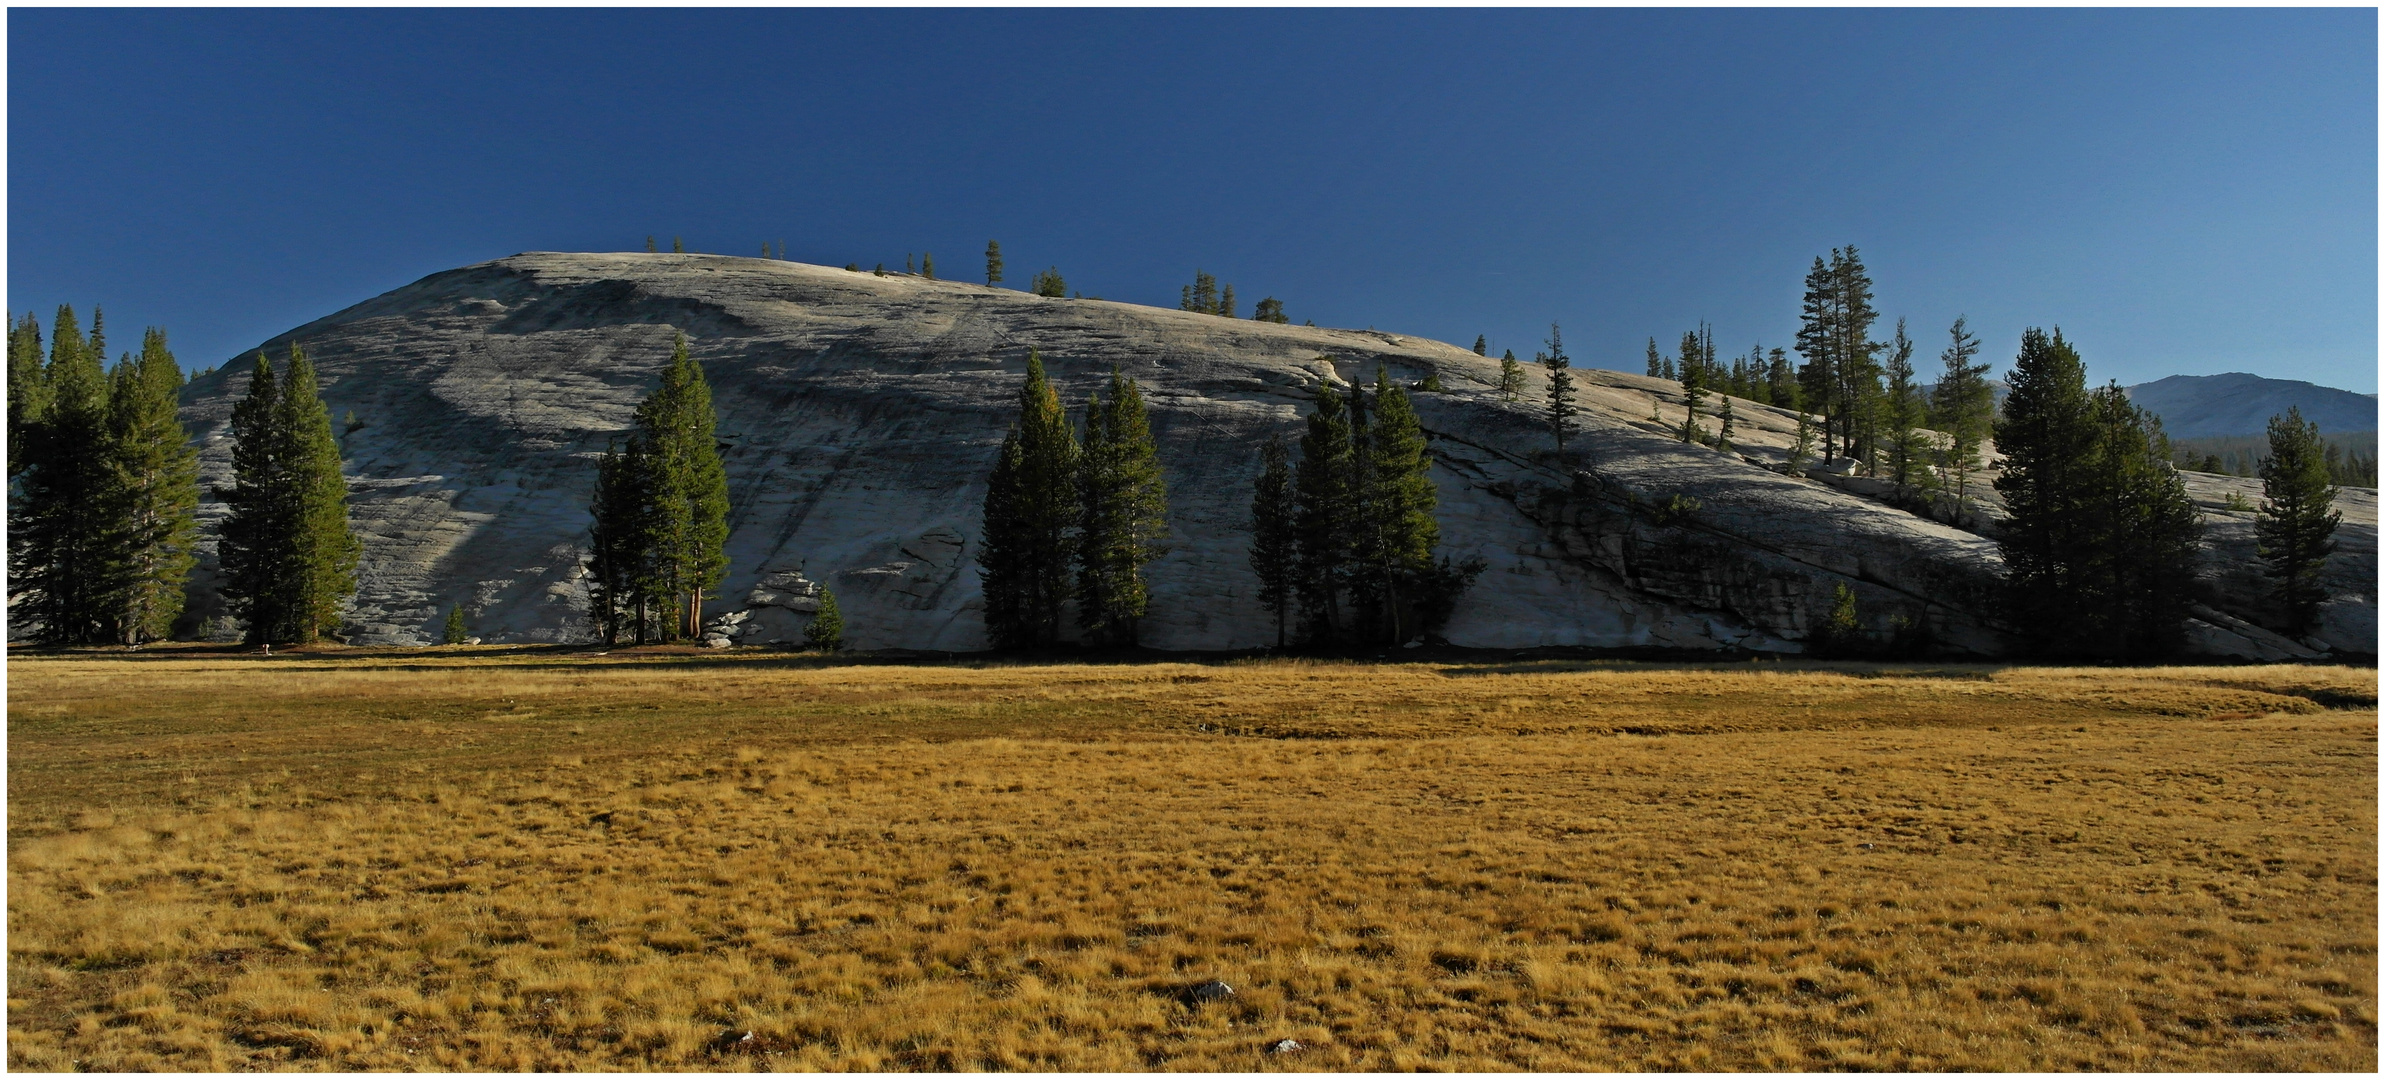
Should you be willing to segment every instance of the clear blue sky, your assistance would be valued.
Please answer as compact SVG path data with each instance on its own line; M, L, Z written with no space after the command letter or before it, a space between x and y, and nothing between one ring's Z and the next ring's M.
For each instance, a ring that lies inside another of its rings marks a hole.
M2004 369L2025 325L2061 325L2102 381L2243 370L2373 392L2378 364L2377 14L2374 10L2126 11L118 11L10 10L8 304L15 313L103 303L119 346L162 324L188 367L215 365L277 332L443 269L527 250L625 250L681 234L692 250L748 255L782 239L792 259L864 266L932 250L943 277L975 275L988 238L1002 241L1014 288L1048 264L1088 295L1171 306L1197 266L1323 326L1373 326L1531 355L1553 319L1578 363L1638 370L1647 336L1668 343L1708 319L1724 352L1791 342L1804 271L1832 245L1859 245L1889 321L1906 316L1932 365L1950 320L1966 312Z

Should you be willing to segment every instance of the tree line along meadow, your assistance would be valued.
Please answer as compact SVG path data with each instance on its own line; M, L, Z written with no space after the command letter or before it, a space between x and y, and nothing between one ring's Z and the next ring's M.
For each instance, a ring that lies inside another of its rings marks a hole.
M2035 656L2157 660L2181 647L2201 526L2158 418L2131 404L2117 383L2090 390L2083 361L2059 331L2025 330L2002 408L1995 405L1978 341L1957 318L1936 384L1923 391L1902 319L1888 341L1874 340L1871 282L1852 245L1816 259L1807 279L1794 367L1781 347L1721 361L1707 326L1685 334L1674 357L1648 343L1647 372L1683 388L1678 437L1728 451L1740 400L1790 410L1799 420L1786 471L1801 474L1818 446L1823 465L1888 479L1907 508L1948 507L1956 525L1970 518L1970 488L1990 438L2005 461L1994 485L2009 513L1997 537L2007 565L2006 615ZM139 645L176 636L197 548L198 454L175 414L185 378L157 328L108 369L100 311L87 337L61 306L45 348L32 314L9 326L9 555L11 603L35 640L56 645ZM1437 375L1404 387L1378 369L1373 386L1318 384L1298 443L1263 442L1247 525L1260 605L1273 617L1276 645L1332 650L1420 641L1443 625L1484 564L1441 554L1430 453L1409 394L1441 391ZM1063 641L1063 613L1073 606L1084 646L1133 647L1150 599L1143 568L1167 552L1167 489L1138 384L1115 369L1079 410L1081 429L1031 350L1017 412L987 482L979 559L987 640L998 649L1046 649ZM307 644L333 637L355 588L360 545L347 521L340 446L305 353L295 342L281 370L260 350L246 397L232 410L232 485L214 492L229 508L219 539L223 597L250 645ZM592 623L601 642L677 642L704 636L704 598L726 576L729 498L709 387L683 336L631 428L597 462L586 557ZM2291 634L2308 633L2324 595L2318 581L2342 515L2331 508L2345 469L2315 427L2293 410L2269 422L2258 545ZM1547 375L1542 417L1560 459L1579 406L1559 327L1533 360ZM1811 641L1817 651L1862 652L1866 646L1844 589ZM1235 318L1233 289L1202 271L1182 292L1182 310ZM832 590L824 589L806 644L834 651L848 636ZM1499 397L1520 400L1526 371L1510 349L1500 360ZM460 602L448 610L442 641L468 640ZM1056 269L1037 275L1037 294L1058 297L1065 290ZM1253 319L1287 323L1280 300L1266 298ZM1000 245L988 243L987 284L1003 280Z

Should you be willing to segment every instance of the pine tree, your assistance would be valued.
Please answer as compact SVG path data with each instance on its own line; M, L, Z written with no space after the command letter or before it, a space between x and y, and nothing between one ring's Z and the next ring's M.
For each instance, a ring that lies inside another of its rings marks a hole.
M226 579L224 592L234 612L247 620L250 644L310 643L338 629L341 608L354 592L360 545L347 523L345 483L327 409L318 394L313 368L294 342L287 371L277 379L268 359L260 352L248 395L232 410L234 488L219 493L230 506L218 547Z
M657 546L653 534L661 524L652 458L643 439L633 433L627 449L609 446L598 462L596 483L590 509L590 613L604 645L618 644L626 620L635 644L647 643L652 615L656 609L651 555Z
M823 584L818 609L805 629L805 643L808 648L829 652L841 651L844 647L845 629L840 609L832 591Z
M1234 287L1228 282L1222 288L1219 301L1217 314L1227 318L1237 318L1237 302Z
M2198 524L2156 420L2131 404L2116 384L2090 395L2078 353L2060 337L2031 327L2025 331L2002 416L1995 426L1995 440L2006 458L2006 470L1996 483L2010 514L1999 542L2006 560L2011 611L2032 650L2045 654L2145 658L2176 648L2188 606Z
M1842 452L1869 461L1879 392L1877 354L1881 346L1869 339L1869 328L1878 316L1871 306L1870 282L1854 247L1832 250L1828 262L1817 256L1807 278L1796 349L1808 359L1799 376L1807 402L1822 412L1825 461Z
M1288 450L1281 437L1275 437L1261 447L1261 471L1255 485L1251 513L1252 540L1248 559L1260 582L1257 598L1261 606L1275 618L1277 648L1288 644L1288 624L1293 602L1298 504L1293 486Z
M1776 346L1769 351L1767 382L1770 404L1786 408L1797 409L1801 401L1801 395L1793 368L1783 348Z
M40 425L46 418L49 395L43 367L41 331L36 316L29 311L21 322L10 322L8 342L8 380L7 393L8 457L7 476L12 483L29 466L28 453Z
M463 609L461 603L455 603L451 608L445 619L442 629L442 645L453 646L468 644L470 637Z
M1359 546L1367 558L1372 587L1362 590L1379 604L1379 613L1366 621L1386 635L1380 639L1395 645L1410 640L1422 629L1415 608L1422 586L1429 583L1438 540L1437 493L1428 474L1430 460L1421 424L1406 394L1379 368L1371 420L1366 433L1365 473L1358 479L1366 486L1363 528L1366 534Z
M1256 304L1252 320L1278 324L1289 324L1289 318L1284 314L1282 302L1274 297L1266 297Z
M1574 403L1574 384L1570 369L1570 359L1562 350L1560 326L1553 322L1550 337L1547 342L1548 352L1541 357L1541 362L1549 368L1548 416L1558 453L1563 454L1568 422L1578 411Z
M648 532L654 543L649 561L657 598L668 597L676 614L663 639L692 638L701 633L703 594L725 575L728 501L726 477L715 436L716 416L706 378L680 334L656 391L639 406L636 417L640 437L652 459L652 498L659 509L661 526Z
M1679 372L1686 415L1678 434L1683 442L1703 443L1703 434L1697 422L1706 384L1704 365L1700 361L1701 348L1696 333L1684 334Z
M1138 385L1113 368L1106 401L1098 392L1088 401L1083 445L1078 472L1080 516L1076 598L1079 622L1089 644L1132 647L1137 642L1137 626L1148 607L1148 591L1141 568L1165 552L1167 493Z
M673 245L673 253L684 253L684 247L680 236L674 236Z
M1735 416L1732 396L1722 394L1718 417L1719 429L1715 448L1727 453L1731 451L1731 443L1735 430Z
M986 253L986 278L989 286L997 285L1004 280L1003 273L1004 265L998 241L990 240Z
M1204 271L1196 270L1195 283L1183 287L1180 303L1181 310L1210 314L1231 314L1223 311L1215 277Z
M1886 366L1887 385L1882 410L1885 423L1885 447L1889 476L1900 494L1928 476L1925 462L1931 448L1922 430L1926 407L1915 382L1912 361L1913 344L1907 335L1904 320L1899 319L1889 348Z
M1477 356L1487 356L1487 338L1483 335L1478 335L1477 341L1472 348Z
M1068 589L1068 571L1079 514L1076 477L1079 449L1056 392L1048 381L1038 353L1030 352L1018 419L1006 438L989 484L984 513L981 577L985 596L984 617L989 638L997 648L1046 647L1056 642Z
M120 540L110 507L115 483L105 455L93 452L107 436L109 384L93 342L82 335L71 307L61 305L53 325L50 357L40 379L44 401L40 419L25 432L23 472L10 489L11 591L22 596L21 606L41 641L64 644L97 644L115 639L108 592L117 569L111 562Z
M656 252L657 248L655 239L650 233L646 239L646 251L652 253Z
M2058 333L2050 337L2035 327L2025 330L2001 418L1994 424L1995 439L2007 462L1994 486L2007 503L2009 517L1999 544L2006 558L2011 614L2027 635L2033 651L2055 653L2072 651L2077 602L2088 584L2082 560L2087 544L2082 470L2095 441L2082 361Z
M186 581L195 562L198 456L176 414L184 378L159 329L149 328L139 358L118 365L110 379L108 426L102 453L112 471L110 509L117 549L109 560L114 575L109 589L117 639L130 647L167 637L184 609Z
M903 274L908 275L915 275L916 273L913 253L907 252Z
M308 644L337 631L342 611L354 593L361 546L348 524L345 479L328 409L320 396L312 364L293 342L288 375L278 399L276 423L288 449L288 475L293 484L295 536L291 619L288 641Z
M1652 378L1666 378L1666 367L1663 356L1657 347L1655 340L1652 336L1647 339L1646 354L1646 375Z
M1986 377L1992 365L1972 362L1981 349L1977 338L1968 332L1964 317L1958 317L1950 328L1950 346L1941 355L1943 370L1931 394L1930 409L1933 425L1946 436L1936 457L1946 485L1954 497L1957 524L1968 514L1968 484L1980 465L1979 455L1992 424L1994 408L1993 394Z
M1342 600L1352 557L1353 531L1358 494L1352 490L1355 473L1352 432L1342 397L1321 381L1316 388L1293 480L1297 505L1295 520L1295 590L1300 611L1302 640L1316 645L1339 641L1344 623Z
M1035 295L1050 298L1064 298L1068 293L1064 280L1055 267L1037 274L1032 283L1032 291Z
M927 280L935 280L935 274L932 259L932 253L923 253L921 261L921 276Z
M1498 392L1503 399L1510 401L1518 400L1525 385L1524 367L1515 359L1512 349L1503 351Z
M2326 598L2320 579L2327 557L2337 548L2333 536L2343 516L2332 508L2338 490L2326 466L2319 429L2292 407L2284 415L2271 417L2267 427L2269 454L2259 465L2264 494L2256 524L2259 554L2276 586L2288 633L2300 638L2316 625L2318 605Z
M2200 527L2195 507L2170 459L2170 446L2158 419L2132 403L2116 381L2092 394L2089 407L2096 438L2087 473L2089 548L2084 561L2090 569L2083 625L2088 654L2143 661L2172 654L2181 647L2191 603Z

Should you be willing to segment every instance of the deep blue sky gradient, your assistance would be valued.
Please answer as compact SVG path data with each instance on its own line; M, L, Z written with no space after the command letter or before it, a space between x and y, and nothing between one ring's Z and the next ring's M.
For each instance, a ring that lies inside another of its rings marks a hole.
M1725 352L1791 342L1804 270L1833 244L1860 246L1889 321L1906 316L1931 368L1952 318L1966 312L2003 370L2025 325L2061 325L2101 382L2241 370L2367 391L2377 389L2377 14L2374 10L2118 11L160 11L12 9L9 13L9 310L104 303L119 348L162 324L188 367L219 364L270 335L439 270L527 250L628 250L678 233L695 250L752 256L775 240L804 262L900 265L907 252L934 251L942 277L976 276L987 238L1003 241L1013 288L1049 264L1087 295L1171 306L1197 266L1321 325L1391 329L1531 356L1554 319L1578 363L1638 370L1647 336L1668 346L1703 318Z

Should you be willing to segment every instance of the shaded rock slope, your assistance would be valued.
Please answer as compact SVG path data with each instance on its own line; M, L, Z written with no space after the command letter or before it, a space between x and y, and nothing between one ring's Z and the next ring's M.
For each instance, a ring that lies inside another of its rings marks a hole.
M1840 582L1853 583L1867 624L1922 626L1950 652L1997 655L2014 645L1990 614L2000 560L1992 541L1813 479L1782 474L1795 418L1742 402L1735 453L1680 442L1680 388L1641 376L1584 369L1584 414L1564 456L1556 455L1535 407L1546 387L1537 367L1520 402L1497 395L1497 363L1444 343L1390 333L1281 326L1106 301L1048 299L1008 290L749 258L653 253L530 253L433 275L263 343L278 362L295 338L315 361L342 438L365 559L347 633L357 643L430 643L449 604L464 603L475 634L498 642L587 641L583 560L594 458L623 434L682 331L713 385L732 497L729 575L708 610L720 635L755 645L796 640L823 583L837 593L854 646L962 650L983 648L977 556L984 480L1011 417L1029 349L1039 350L1072 407L1116 366L1143 383L1170 488L1173 551L1148 569L1153 595L1144 644L1176 650L1249 648L1274 639L1246 559L1246 509L1262 440L1297 434L1315 383L1437 378L1444 390L1416 396L1435 460L1446 551L1488 564L1444 632L1457 645L1796 651ZM228 481L228 413L248 382L248 356L194 382L185 403L210 485ZM2306 651L2216 610L2197 632L2212 652ZM210 556L193 586L193 619L222 630ZM2374 588L2364 584L2367 638L2346 651L2374 652ZM2374 499L2358 539L2374 576Z

